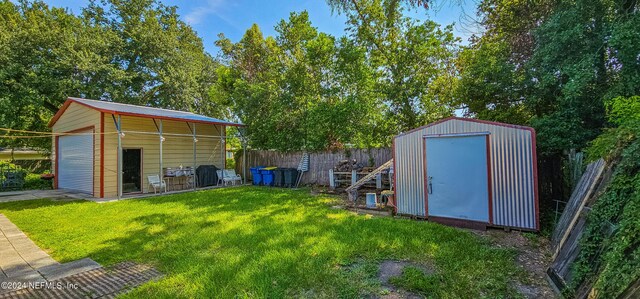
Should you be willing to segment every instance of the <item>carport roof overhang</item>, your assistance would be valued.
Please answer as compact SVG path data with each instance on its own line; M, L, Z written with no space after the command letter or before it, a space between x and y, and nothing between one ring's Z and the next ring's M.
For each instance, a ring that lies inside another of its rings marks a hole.
M195 123L202 123L227 126L244 126L243 124L226 121L202 115L181 111L134 105L118 103L106 101L69 97L48 124L49 128L53 126L71 103L76 103L98 111L110 114L126 116L132 116L145 118L192 122Z

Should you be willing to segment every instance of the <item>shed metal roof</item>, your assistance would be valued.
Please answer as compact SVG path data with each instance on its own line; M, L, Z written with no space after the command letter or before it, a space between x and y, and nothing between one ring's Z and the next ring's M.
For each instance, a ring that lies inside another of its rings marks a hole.
M142 106L126 104L106 101L69 97L49 123L49 127L53 126L58 119L64 112L69 105L74 102L93 109L106 113L141 117L181 121L215 124L229 126L243 126L243 124L226 121L210 117L189 112Z
M405 132L402 132L393 138L400 138L404 136L412 133L418 131L446 122L453 121L461 121L491 125L498 126L507 127L517 129L526 130L531 132L535 135L535 129L531 127L526 126L503 123L493 121L489 121L471 118L463 117L451 116L453 117L447 117L429 124L415 128Z

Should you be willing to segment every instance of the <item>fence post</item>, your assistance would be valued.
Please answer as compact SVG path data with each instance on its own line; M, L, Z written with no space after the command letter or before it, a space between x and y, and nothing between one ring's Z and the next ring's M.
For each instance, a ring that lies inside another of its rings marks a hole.
M356 170L352 170L351 185L357 184L355 183L358 181L357 176L357 172Z
M335 189L334 173L333 169L329 169L329 184L331 189Z

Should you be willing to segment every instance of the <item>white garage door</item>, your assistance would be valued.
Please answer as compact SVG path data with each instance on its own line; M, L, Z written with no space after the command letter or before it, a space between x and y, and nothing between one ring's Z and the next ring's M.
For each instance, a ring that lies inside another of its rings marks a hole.
M58 162L59 164L57 168L58 188L65 189L70 189L93 194L93 135L73 135L71 136L60 136L58 142ZM87 131L79 133L90 133L93 131Z

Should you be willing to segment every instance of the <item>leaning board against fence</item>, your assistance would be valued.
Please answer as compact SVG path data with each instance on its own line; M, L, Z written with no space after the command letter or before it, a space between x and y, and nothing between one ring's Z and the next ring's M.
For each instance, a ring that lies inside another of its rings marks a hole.
M601 159L588 165L586 170L574 190L553 233L551 240L553 252L553 261L547 272L548 275L556 290L562 290L572 279L572 266L580 252L580 240L586 225L586 216L587 212L599 196L604 190L608 181L610 170L606 168L605 162ZM587 291L590 287L586 287Z
M582 210L591 196L602 173L605 165L604 160L601 159L588 165L586 170L573 191L571 196L557 224L552 236L552 245L556 254L559 249L564 243L568 235L580 216Z

